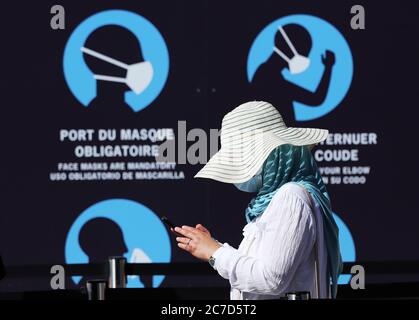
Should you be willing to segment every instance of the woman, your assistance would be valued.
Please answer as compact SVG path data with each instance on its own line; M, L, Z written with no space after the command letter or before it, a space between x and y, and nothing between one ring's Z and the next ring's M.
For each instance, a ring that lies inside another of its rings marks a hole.
M300 291L309 291L313 298L336 297L337 280L342 266L338 238L338 229L333 218L328 195L315 161L310 151L310 147L326 139L328 131L323 129L301 128L287 128L276 108L266 102L253 101L240 105L223 118L221 132L221 148L209 161L196 176L233 184L242 191L255 192L256 196L251 200L245 212L248 224L243 229L244 238L237 250L226 243L222 244L212 238L210 233L203 225L178 227L174 228L183 237L177 237L178 246L198 258L209 262L231 285L231 299L277 299L289 292Z

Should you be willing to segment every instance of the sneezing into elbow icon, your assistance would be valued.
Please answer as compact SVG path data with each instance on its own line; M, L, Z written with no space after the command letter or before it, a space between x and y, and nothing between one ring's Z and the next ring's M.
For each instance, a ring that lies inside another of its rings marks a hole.
M97 80L113 82L124 83L137 95L143 92L150 84L153 78L153 66L149 61L145 61L129 65L98 52L82 46L81 51L86 54L121 68L127 70L126 77L117 77L106 75L100 75L94 74L94 78Z

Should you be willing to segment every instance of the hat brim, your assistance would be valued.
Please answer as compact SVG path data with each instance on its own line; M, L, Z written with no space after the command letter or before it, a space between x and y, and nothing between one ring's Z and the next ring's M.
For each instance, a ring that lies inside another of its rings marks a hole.
M297 146L313 146L325 140L328 135L328 130L313 128L298 128L290 127L285 129L254 136L252 139L245 141L239 145L232 146L230 145L223 145L218 152L214 154L208 162L195 176L195 178L206 178L228 183L239 183L247 181L254 176L272 151L277 147L284 144L289 144Z

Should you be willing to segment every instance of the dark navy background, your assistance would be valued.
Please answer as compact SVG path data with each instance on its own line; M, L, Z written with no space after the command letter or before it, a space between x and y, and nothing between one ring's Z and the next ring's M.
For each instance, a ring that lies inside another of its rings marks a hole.
M186 181L100 182L52 183L48 176L58 162L72 157L68 148L58 141L59 128L87 128L82 107L69 90L63 76L62 61L64 47L73 29L88 16L107 9L123 9L135 12L148 19L159 29L169 49L170 65L168 80L159 97L147 108L135 114L119 127L176 127L178 120L186 120L188 128L219 128L224 114L247 99L248 84L246 74L247 55L254 38L266 25L283 16L300 13L315 15L331 23L344 35L352 51L354 63L354 77L348 93L338 108L320 119L298 123L302 126L326 128L333 132L377 132L378 146L359 146L361 160L359 165L371 165L366 185L350 185L328 186L333 208L347 224L355 241L358 260L419 260L419 223L416 181L419 177L417 161L417 109L419 64L418 23L419 10L412 1L383 2L359 1L178 1L60 1L66 10L66 30L55 31L50 28L50 8L55 2L45 1L3 4L0 21L2 70L1 81L2 96L1 155L1 180L0 251L6 266L65 263L64 246L67 233L75 218L90 205L107 198L125 198L138 201L161 215L166 215L176 223L192 225L198 223L206 225L219 240L237 246L241 239L241 230L245 223L243 212L251 196L237 191L232 185L203 180L194 180L193 176L201 166L184 165L179 167L186 173ZM0 290L49 289L49 279L7 278L0 283ZM350 7L361 3L366 9L366 30L356 31L350 28ZM163 286L209 284L209 279L166 277ZM177 249L173 241L173 262L195 260ZM211 279L211 284L228 285L223 279Z

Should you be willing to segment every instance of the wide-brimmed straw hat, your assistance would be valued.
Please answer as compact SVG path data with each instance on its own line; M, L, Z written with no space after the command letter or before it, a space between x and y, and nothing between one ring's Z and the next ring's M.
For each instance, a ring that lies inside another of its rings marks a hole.
M254 176L272 151L277 147L284 144L289 144L297 146L311 146L323 141L327 138L328 130L313 128L305 128L287 127L278 111L274 106L267 102L261 101L253 101L242 104L224 116L221 128L221 147L219 151L213 155L206 165L194 176L197 178L207 178L228 183L239 183L247 181Z

